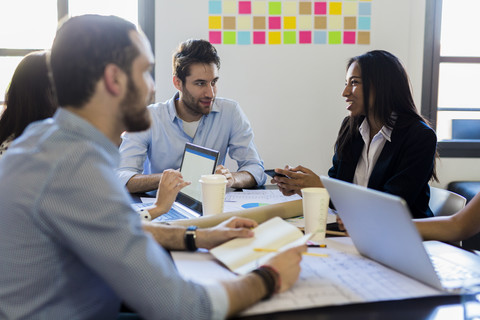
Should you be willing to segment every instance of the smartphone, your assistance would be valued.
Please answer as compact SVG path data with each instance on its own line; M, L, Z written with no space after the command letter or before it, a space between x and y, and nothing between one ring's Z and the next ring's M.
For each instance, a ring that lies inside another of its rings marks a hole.
M278 176L279 177L285 177L289 178L287 176L279 173L277 173L273 170L275 169L270 169L263 171L268 175L272 177Z

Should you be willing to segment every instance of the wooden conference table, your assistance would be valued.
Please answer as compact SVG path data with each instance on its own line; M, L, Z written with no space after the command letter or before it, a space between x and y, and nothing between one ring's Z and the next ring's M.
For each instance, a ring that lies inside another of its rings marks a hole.
M354 304L287 311L249 316L236 318L256 320L264 319L279 320L300 320L304 319L325 320L355 320L359 319L372 320L379 320L383 319L394 320L402 320L406 319L411 320L440 320L463 319L463 311L461 303L461 299L459 295L450 295L446 296L440 296L393 301ZM143 194L142 195L132 194L132 198L133 202L140 202L140 196L152 196Z

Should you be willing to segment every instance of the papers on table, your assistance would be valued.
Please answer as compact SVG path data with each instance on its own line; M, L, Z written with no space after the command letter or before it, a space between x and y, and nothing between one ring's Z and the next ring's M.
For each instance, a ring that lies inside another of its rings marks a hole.
M242 314L247 315L259 314L290 310L357 303L404 299L439 295L443 293L373 261L359 255L351 242L350 238L326 238L327 248L309 248L309 252L329 254L329 258L320 258L303 255L301 276L291 289L283 293L274 295L271 299L260 302L247 310ZM172 252L179 271L184 277L196 281L202 280L223 279L234 276L228 270L223 267L209 254L203 254L201 262L187 259L198 254Z
M243 192L230 192L226 194L225 199L224 208L224 212L229 212L249 208L290 201L301 199L300 195L284 196L278 189L272 190L257 190L243 189Z

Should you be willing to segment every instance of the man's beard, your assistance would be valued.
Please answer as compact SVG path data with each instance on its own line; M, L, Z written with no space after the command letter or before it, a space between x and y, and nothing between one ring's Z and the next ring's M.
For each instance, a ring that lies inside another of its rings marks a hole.
M150 116L148 111L144 105L143 107L144 102L139 96L139 92L130 76L127 84L127 93L125 97L120 104L121 108L123 112L123 122L125 126L127 131L132 132L144 131L150 127ZM142 105L143 108L139 109L139 105Z

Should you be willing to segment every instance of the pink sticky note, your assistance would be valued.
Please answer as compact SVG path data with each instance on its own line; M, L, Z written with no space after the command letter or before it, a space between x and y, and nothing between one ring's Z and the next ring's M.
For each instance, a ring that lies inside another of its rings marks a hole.
M355 32L349 31L345 31L343 37L344 39L343 43L346 44L355 44L356 37Z
M240 1L238 2L239 14L251 14L251 1Z
M209 42L213 44L221 44L222 42L222 32L220 31L210 31L209 34Z
M269 17L269 29L281 29L281 17L275 16L273 17Z
M314 5L314 14L317 15L325 15L327 11L327 9L326 2L315 2Z
M256 44L265 44L266 42L266 32L262 31L254 31L253 34L253 43Z
M299 31L299 43L304 44L308 44L312 42L312 35L311 31Z

